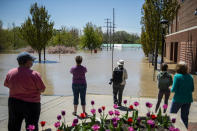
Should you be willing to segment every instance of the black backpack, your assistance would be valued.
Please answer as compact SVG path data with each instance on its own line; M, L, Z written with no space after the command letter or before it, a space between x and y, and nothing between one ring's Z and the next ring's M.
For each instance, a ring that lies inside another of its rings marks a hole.
M166 72L164 73L160 73L158 76L158 88L161 90L168 90L169 86L172 85L172 77Z
M113 82L114 84L118 84L122 83L123 79L123 68L120 68L116 67L113 72Z

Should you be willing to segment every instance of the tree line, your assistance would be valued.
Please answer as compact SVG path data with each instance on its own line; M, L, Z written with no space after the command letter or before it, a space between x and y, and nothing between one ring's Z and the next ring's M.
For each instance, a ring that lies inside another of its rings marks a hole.
M21 38L23 37L22 36L20 32L20 27L16 27L14 23L11 25L13 26L7 29L3 29L2 26L3 28L3 23L0 19L0 51L8 49L16 49L21 48L27 46L27 42Z
M3 29L3 24L1 20L0 21L0 51L8 49L15 49L22 48L27 46L31 46L38 54L39 58L39 62L41 62L41 57L42 53L40 52L44 51L44 58L45 60L45 55L46 47L51 46L57 46L74 47L78 49L80 48L85 49L89 49L92 53L92 49L93 50L101 47L102 43L109 43L109 37L105 34L107 33L103 33L101 27L99 27L90 22L87 23L83 29L83 32L81 32L76 28L72 28L62 27L62 28L58 30L54 28L54 21L51 20L51 16L49 15L47 10L44 6L40 6L36 3L32 4L29 11L30 15L24 22L21 26L16 27L14 23L12 27L7 29ZM130 34L124 31L117 31L114 35L114 43L139 43L139 36L136 34Z
M62 45L68 47L82 48L86 48L86 44L84 43L88 40L85 36L91 37L90 33L88 33L88 31L96 33L95 38L99 37L98 42L99 43L92 41L92 43L97 43L97 45L93 45L96 47L91 47L88 43L88 47L93 49L94 48L100 48L100 44L105 43L109 43L109 36L107 36L107 34L102 32L101 27L98 27L90 22L84 27L83 35L80 35L80 31L76 28L72 28L62 27L58 30L53 28L52 32L52 36L50 40L48 41L47 46L51 46ZM3 23L0 19L0 51L4 50L17 49L25 47L30 45L23 37L21 31L22 27L16 26L13 22L12 26L7 29L3 29ZM114 43L119 43L123 44L132 43L140 43L140 38L138 34L130 34L125 31L116 31L114 37ZM92 28L91 30L88 28Z
M54 22L49 18L51 17L48 13L48 12L44 6L40 6L36 3L34 3L30 8L30 15L19 28L14 26L10 29L3 29L3 24L1 20L0 23L0 51L7 49L15 49L25 47L29 45L30 46L36 51L38 52L39 60L40 63L41 61L41 51L44 51L44 60L45 58L45 51L47 46L55 46L59 45L61 46L72 47L88 49L92 50L101 46L103 41L103 37L101 28L94 25L90 22L86 24L83 31L83 35L79 36L79 30L75 28L71 28L71 29L64 27L63 26L60 30L54 29Z
M113 42L119 44L134 44L138 43L139 45L140 41L140 36L138 34L134 33L128 33L125 31L118 31L114 33L114 36L111 35L111 37L109 34L105 33L103 33L103 43L110 43L110 38L112 43L112 36L113 38Z

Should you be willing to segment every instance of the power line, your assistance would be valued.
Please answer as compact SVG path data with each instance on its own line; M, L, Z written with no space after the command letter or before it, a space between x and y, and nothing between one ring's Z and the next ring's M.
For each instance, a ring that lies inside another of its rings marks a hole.
M111 27L112 22L109 22L110 26L109 25L110 30L109 33L109 37L110 49L111 51L111 44L112 46L111 42L111 38L112 34L111 35L112 30L111 32L112 29L112 25Z
M109 23L109 20L111 19L107 18L105 20L107 21L105 23L107 24L106 28L107 26L107 52L108 50L109 38L109 30L108 32L109 26L108 27Z
M141 29L141 27L128 26L122 25L118 25L116 26L129 28L137 29Z

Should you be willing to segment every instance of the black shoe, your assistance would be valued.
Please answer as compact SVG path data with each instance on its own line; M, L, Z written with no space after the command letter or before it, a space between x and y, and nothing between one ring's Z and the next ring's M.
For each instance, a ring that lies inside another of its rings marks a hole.
M77 116L77 113L75 112L73 112L72 115Z
M120 102L119 104L117 105L121 107L122 106Z
M119 103L116 101L113 103L117 105Z
M50 128L46 129L42 131L52 131L52 129Z
M88 117L88 113L86 112L84 112L86 116L87 117Z

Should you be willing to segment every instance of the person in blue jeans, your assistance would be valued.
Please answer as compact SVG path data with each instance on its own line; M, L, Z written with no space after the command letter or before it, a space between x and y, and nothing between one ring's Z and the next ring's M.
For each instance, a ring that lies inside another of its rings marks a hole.
M86 100L86 89L87 87L85 74L87 71L86 67L85 67L81 65L82 61L82 56L76 56L75 59L76 62L76 66L72 67L70 71L73 75L72 84L72 88L74 99L74 103L73 101L74 106L74 110L73 115L77 116L77 111L79 95L80 95L81 102L83 113L87 114L85 110Z
M193 101L192 93L194 90L194 86L193 77L186 71L188 70L187 65L185 62L181 62L177 64L176 68L177 72L174 77L173 84L171 90L171 92L174 92L174 94L170 111L170 113L177 113L181 108L181 118L185 126L188 128L188 117L191 104Z

